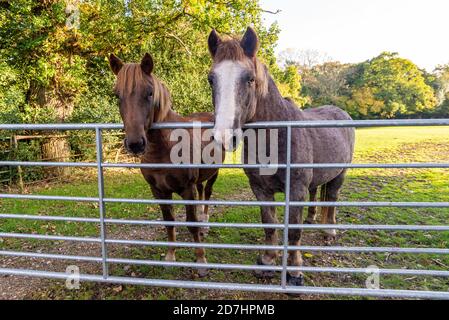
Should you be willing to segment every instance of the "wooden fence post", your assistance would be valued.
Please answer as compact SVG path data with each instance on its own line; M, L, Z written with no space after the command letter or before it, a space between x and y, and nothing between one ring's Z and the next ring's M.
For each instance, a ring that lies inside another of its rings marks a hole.
M21 193L22 192L24 191L24 184L23 179L22 168L21 166L17 166L18 178L18 182ZM13 135L12 138L13 146L16 153L17 153L18 149L18 140L16 135Z

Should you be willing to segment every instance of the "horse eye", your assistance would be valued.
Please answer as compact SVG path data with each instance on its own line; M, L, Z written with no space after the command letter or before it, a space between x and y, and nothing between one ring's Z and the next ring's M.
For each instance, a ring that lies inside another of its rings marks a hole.
M211 76L209 76L208 79L209 84L212 86L214 81L213 82L213 77Z

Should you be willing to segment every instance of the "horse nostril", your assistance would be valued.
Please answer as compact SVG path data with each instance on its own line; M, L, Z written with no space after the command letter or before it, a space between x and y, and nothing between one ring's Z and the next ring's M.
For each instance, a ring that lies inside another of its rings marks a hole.
M137 142L130 142L127 140L124 142L126 143L125 146L127 149L129 151L134 154L142 154L145 150L146 144L146 140L143 138L141 138L141 140Z

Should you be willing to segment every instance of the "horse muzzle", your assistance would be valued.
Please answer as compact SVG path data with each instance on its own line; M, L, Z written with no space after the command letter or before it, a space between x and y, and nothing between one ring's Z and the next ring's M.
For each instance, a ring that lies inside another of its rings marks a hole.
M214 141L218 144L223 147L225 151L230 152L234 152L237 148L240 143L242 135L241 130L237 129L238 130L228 129L214 129Z
M127 138L125 138L124 143L124 145L127 151L131 154L135 156L139 156L143 154L144 154L146 147L146 138L142 137L136 141L134 140L130 140Z

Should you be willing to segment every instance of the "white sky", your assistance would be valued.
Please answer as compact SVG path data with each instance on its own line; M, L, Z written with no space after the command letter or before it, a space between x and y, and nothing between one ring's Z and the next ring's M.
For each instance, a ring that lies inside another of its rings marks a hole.
M278 9L283 11L276 15L264 14L264 22L268 25L275 21L279 23L281 30L277 52L288 48L309 49L314 49L327 54L334 59L344 62L360 62L371 58L384 51L398 52L401 56L409 59L431 72L437 64L449 63L449 0L260 0L263 9L274 11Z

